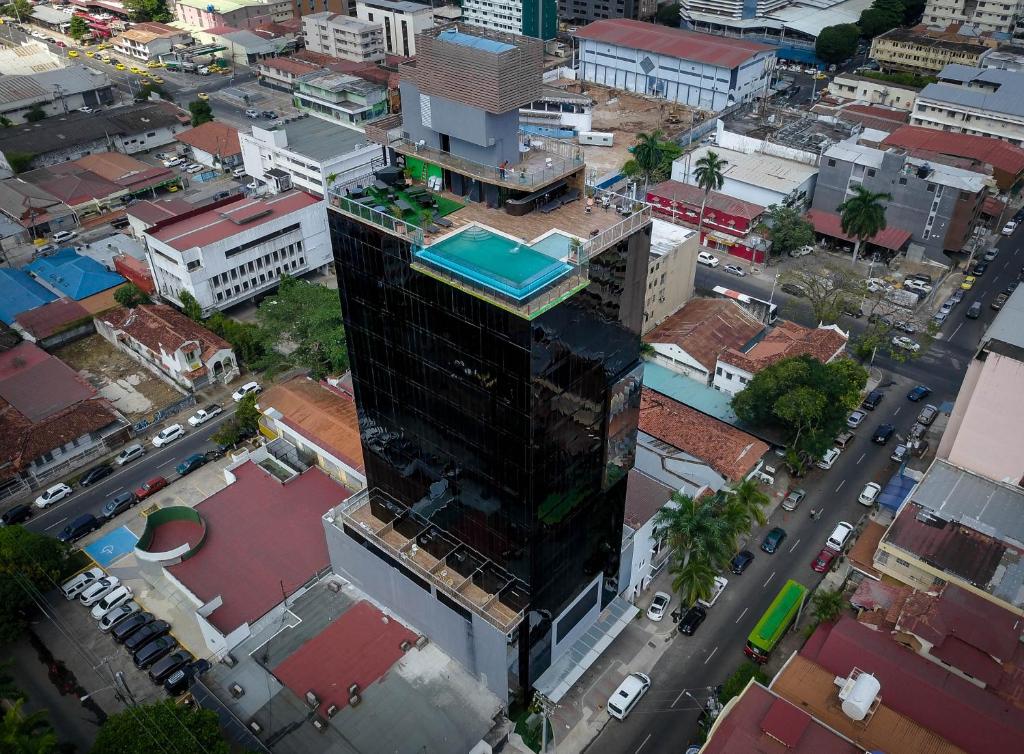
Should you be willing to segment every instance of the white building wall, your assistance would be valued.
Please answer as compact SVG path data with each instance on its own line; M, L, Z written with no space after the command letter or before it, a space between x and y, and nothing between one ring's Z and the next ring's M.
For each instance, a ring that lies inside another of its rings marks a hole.
M730 364L720 359L717 364L712 380L712 384L715 389L731 395L735 395L743 390L754 374Z
M953 133L962 133L986 136L1003 140L1019 146L1024 145L1024 117L1014 116L924 97L919 95L911 113L910 125L928 127Z
M493 2L493 0L463 0L461 5L463 22L471 25L509 33L520 34L522 30L522 3L518 0L512 0L508 2Z
M652 342L651 344L655 351L653 361L667 368L705 384L709 383L708 370L680 346L672 343L660 343Z
M115 146L115 150L130 155L168 145L175 141L175 135L189 128L189 124L179 124L155 129L151 131L134 134L127 136L116 136L112 138Z
M416 55L415 34L434 26L434 17L432 8L426 5L420 10L414 13L409 13L376 7L357 1L355 16L361 20L383 24L385 48L388 54L411 57Z

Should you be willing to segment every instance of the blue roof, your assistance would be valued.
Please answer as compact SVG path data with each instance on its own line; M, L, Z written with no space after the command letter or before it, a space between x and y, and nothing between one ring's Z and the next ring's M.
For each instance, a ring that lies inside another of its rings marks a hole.
M902 475L902 468L893 475L880 494L878 500L880 507L884 507L894 512L898 510L916 484L918 480Z
M66 248L59 250L52 255L36 260L23 268L32 273L45 283L71 299L78 301L126 282L125 278L118 274L109 271L95 260L79 255L74 249Z
M42 286L22 270L6 268L0 268L0 320L9 325L19 313L33 309L56 299L55 295Z
M453 28L442 31L436 36L440 40L463 46L470 47L493 53L501 53L515 49L513 45L490 39L460 32Z

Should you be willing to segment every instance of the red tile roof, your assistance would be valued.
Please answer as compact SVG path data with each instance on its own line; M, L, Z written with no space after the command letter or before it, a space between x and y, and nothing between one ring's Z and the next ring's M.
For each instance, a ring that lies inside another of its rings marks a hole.
M668 486L650 477L634 468L629 471L625 507L625 523L634 529L638 529L646 524L671 497L674 490Z
M835 326L813 328L805 327L793 322L782 320L761 340L744 353L731 347L719 355L719 360L730 364L754 374L783 359L804 355L810 356L823 363L827 363L842 353L848 340L848 336L844 334Z
M902 126L884 140L883 145L925 150L941 154L974 159L1014 175L1024 172L1024 149L1008 142L984 136L946 132L930 128L914 126Z
M17 315L14 320L19 326L36 339L44 339L64 328L68 324L91 316L87 310L78 302L71 299L62 298Z
M225 200L211 209L197 211L190 216L161 222L149 229L148 234L180 251L211 244L251 230L259 225L286 217L295 212L323 201L303 191L290 191L267 198L245 198L240 196Z
M886 530L885 526L869 519L848 554L848 560L855 569L871 577L880 578L881 574L873 567L873 557L880 541Z
M317 468L312 468L284 485L250 461L232 470L237 480L197 505L195 509L206 520L208 531L204 546L192 558L169 568L170 573L204 603L221 596L224 603L209 616L210 623L225 634L245 623L260 618L282 601L282 591L289 596L330 563L321 522L324 513L347 498L350 493Z
M648 388L642 390L639 429L705 462L731 482L739 481L752 471L756 464L769 449L767 444L742 431L676 401Z
M771 46L738 39L710 35L627 19L607 19L592 22L575 33L577 37L615 45L728 68L734 68L749 60L755 54L772 50Z
M242 154L237 129L217 121L211 121L178 134L174 137L178 141L213 155L225 158Z
M123 188L133 191L160 185L174 178L174 173L171 169L160 166L153 166L129 156L115 152L102 152L79 158L75 163Z
M158 355L162 351L170 355L187 342L195 341L199 343L204 362L221 350L231 350L231 344L170 306L149 304L130 309L119 307L103 315L102 320L116 330L124 333Z
M853 239L842 231L840 214L817 209L810 209L806 214L807 218L814 226L816 232L852 243ZM871 238L868 242L891 250L898 251L911 239L912 234L904 229L892 227L887 227Z
M271 57L259 61L258 66L281 71L297 76L321 70L322 66L318 64L289 57Z
M10 404L30 421L39 421L76 404L97 396L94 388L66 364L31 343L23 342L14 348L0 354L0 397Z
M647 201L662 204L674 202L684 203L698 212L704 199L704 191L696 186L672 180L668 180L648 189ZM755 220L763 214L765 207L732 197L726 194L713 190L708 195L706 209L710 209L730 215L747 219L751 221ZM664 198L665 202L658 201Z
M195 209L196 206L183 199L173 198L141 201L130 206L127 210L127 215L137 218L147 225L153 225L160 221L170 219Z
M652 344L665 343L676 345L685 351L705 368L709 374L713 373L719 354L729 348L743 348L764 329L762 323L733 301L725 299L692 299L678 311L669 317L644 337L645 341Z
M368 601L358 601L326 628L273 668L274 675L300 699L305 699L306 692L312 690L320 700L319 715L326 717L328 708L335 704L340 711L348 705L350 696L347 690L356 683L362 692L383 676L403 655L402 642L416 643L417 635L394 619L390 619Z

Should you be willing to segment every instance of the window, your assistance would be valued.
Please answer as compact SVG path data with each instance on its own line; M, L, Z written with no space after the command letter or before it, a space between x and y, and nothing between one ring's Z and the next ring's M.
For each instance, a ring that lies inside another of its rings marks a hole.
M717 367L716 370L716 375L718 376L722 376L723 374L723 370L721 367Z
M876 169L868 169L867 172L867 176L870 177L875 177L876 173Z
M907 178L902 176L899 180L899 184L902 185L906 185L907 183Z
M934 193L936 189L936 185L932 183L929 183L927 187L928 192L930 192Z
M910 568L911 564L910 563L899 558L896 558L896 560L897 564L906 568Z
M828 166L831 167L835 167L836 165L836 160L834 159L829 159L828 162Z

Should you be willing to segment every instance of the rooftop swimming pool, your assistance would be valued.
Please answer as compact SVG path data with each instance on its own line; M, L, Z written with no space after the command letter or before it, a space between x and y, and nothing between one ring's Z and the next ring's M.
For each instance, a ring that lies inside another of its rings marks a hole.
M419 248L413 253L416 258L429 262L464 278L471 282L485 286L521 301L571 270L572 266L563 260L569 253L571 237L556 231L548 234L531 246L477 225L472 225L425 248Z

